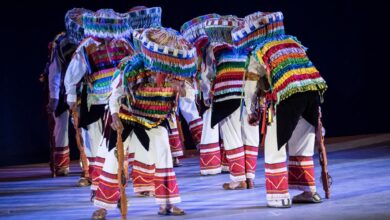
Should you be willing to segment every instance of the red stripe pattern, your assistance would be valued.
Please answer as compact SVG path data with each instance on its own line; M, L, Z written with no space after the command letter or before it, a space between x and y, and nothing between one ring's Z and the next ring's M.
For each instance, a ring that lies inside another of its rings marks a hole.
M222 171L228 172L229 170L229 165L228 160L226 156L226 152L224 147L223 142L224 141L220 140L221 152L221 161Z
M200 165L201 173L202 175L215 174L221 172L219 171L215 171L216 169L220 169L221 167L221 156L219 147L219 143L212 143L208 144L201 144L200 147Z
M266 171L265 170L266 182L266 190L267 196L270 195L274 195L287 194L288 192L288 180L287 167L285 162L280 163L272 164L265 163L265 167Z
M315 188L315 184L314 167L313 158L310 156L290 156L289 159L289 183L291 188L295 188L303 190L309 190L313 188Z
M230 150L226 150L226 154L229 164L230 176L233 181L243 181L246 179L245 174L245 159L244 146L243 148L242 146L235 149Z
M252 146L244 145L245 153L245 166L246 174L247 178L254 178L256 170L257 165L258 147L254 146Z
M175 203L180 202L180 198L178 184L177 186L176 176L172 168L165 168L163 169L156 169L154 181L155 183L155 195L157 203L162 204L171 204Z
M183 156L183 146L182 142L180 138L179 132L177 128L172 128L171 131L171 133L169 133L169 142L171 150L172 156L175 157Z
M195 144L196 145L200 143L201 139L203 126L203 122L202 118L199 118L194 120L189 123L189 127L192 137L193 141Z
M133 183L134 191L137 192L151 191L151 189L154 189L154 183L155 165L147 165L141 162L135 160L133 163L133 167L132 174Z
M117 205L117 203L120 197L119 187L117 179L117 174L111 174L104 171L102 171L101 176L96 194L95 201L94 203L100 207L107 209L115 209Z
M70 159L69 156L69 146L64 146L66 147L56 147L55 150L54 155L55 165L55 169L57 170L65 168L69 168Z
M99 184L99 177L102 171L104 162L105 162L105 158L97 157L95 159L95 163L90 167L93 167L92 171L90 176L92 180L92 184L91 188L94 190L96 190Z

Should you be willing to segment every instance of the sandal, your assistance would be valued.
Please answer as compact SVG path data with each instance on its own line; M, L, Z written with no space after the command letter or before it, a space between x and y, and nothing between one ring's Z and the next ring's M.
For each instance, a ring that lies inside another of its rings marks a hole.
M95 220L104 220L107 214L107 211L104 209L100 209L96 210L94 213L93 211L92 219Z
M223 185L223 189L228 190L240 190L247 189L247 185L246 181L242 181L238 182L238 185L234 186L233 184L237 184L237 183L237 182L224 183Z
M84 177L80 177L79 182L78 180L78 185L79 187L83 187L90 186L92 183L90 180Z
M180 167L183 165L179 162L181 161L176 157L174 158L173 159L173 167Z
M316 192L310 196L308 196L308 192L304 192L300 194L293 197L292 202L295 203L321 203L322 201L322 199L320 195Z
M267 203L267 207L274 208L291 208L291 202L289 198L285 198L285 199L268 200Z
M160 209L158 213L158 215L166 215L177 216L181 216L186 214L183 210L175 206L171 205L171 206L164 207L160 207Z
M154 197L155 195L155 193L151 191L145 191L141 192L137 192L136 195L138 197Z

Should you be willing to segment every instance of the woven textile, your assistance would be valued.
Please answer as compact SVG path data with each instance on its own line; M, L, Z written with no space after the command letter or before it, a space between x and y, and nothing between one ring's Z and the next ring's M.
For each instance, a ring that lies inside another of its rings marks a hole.
M300 92L313 91L319 91L324 92L327 88L326 83L312 63L306 55L305 49L295 37L287 35L281 36L270 38L259 44L255 50L255 57L267 70L267 75L271 86L273 98L279 102L280 102L286 99L292 95Z
M149 28L144 31L142 35L142 52L145 57L145 65L149 69L154 72L167 74L180 79L191 78L196 72L196 62L197 56L195 47L194 47L175 30L166 28Z
M130 36L132 30L128 23L129 18L128 14L122 14L118 13L111 9L100 9L94 13L88 12L83 14L82 19L85 35L88 36L100 38L119 38L126 37Z
M84 13L93 13L92 11L87 9L81 8L74 8L66 12L65 19L65 26L69 41L74 44L77 45L85 38L83 25L82 21L82 17Z
M130 27L134 29L141 28L160 27L161 25L161 20L162 10L160 7L156 7L148 8L142 6L140 7L135 7L129 10L130 11L126 14L130 15L128 19Z
M260 12L256 12L245 17L245 21L241 26L237 27L232 30L232 36L234 45L243 50L254 47L268 38L276 36L283 35L284 33L283 15L281 12L269 13Z

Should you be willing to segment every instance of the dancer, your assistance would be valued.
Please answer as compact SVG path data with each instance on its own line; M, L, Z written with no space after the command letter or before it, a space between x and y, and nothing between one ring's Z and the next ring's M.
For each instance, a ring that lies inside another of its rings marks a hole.
M266 76L264 81L270 85L270 96L271 106L269 110L274 116L272 121L267 127L267 132L265 142L265 166L267 201L268 207L286 208L291 207L289 188L302 190L303 193L293 197L292 202L316 203L321 202L321 198L316 191L313 158L315 138L315 131L318 121L319 107L324 92L327 88L326 83L307 56L306 49L295 37L284 34L283 21L283 15L280 11L256 17L249 21L246 27L242 28L241 36L256 36L259 40L255 48L250 62L255 65L260 77ZM238 42L241 35L235 35ZM287 166L287 147L289 159Z
M128 16L114 12L112 9L103 9L93 12L84 13L82 17L83 25L86 38L79 45L66 72L65 79L65 83L68 105L72 111L76 111L77 91L78 85L82 83L81 102L79 109L80 115L80 126L82 129L82 137L89 164L89 175L91 178L86 181L92 181L91 188L94 192L97 188L97 182L104 160L107 149L103 140L103 134L104 122L108 120L103 120L106 111L105 107L108 102L108 97L110 93L110 82L115 69L122 58L129 55L134 54L134 50L126 39L131 33L131 29L128 23Z
M181 201L173 165L169 144L166 117L173 112L178 95L184 95L181 91L181 81L185 78L192 77L196 70L196 49L176 32L171 29L159 28L149 28L142 33L142 54L126 57L119 66L112 84L112 95L110 99L110 109L113 121L112 128L116 131L122 131L122 139L136 139L140 142L136 145L134 168L135 170L137 165L142 172L150 174L150 178L154 184L156 203L160 206L158 214L163 215L185 215L184 211L175 205ZM95 205L101 208L93 213L93 219L104 219L107 213L106 209L114 209L117 205L119 198L118 182L116 178L118 162L115 156L115 146L110 150L105 162L101 176L99 186L95 200ZM110 143L115 143L115 139L113 134Z

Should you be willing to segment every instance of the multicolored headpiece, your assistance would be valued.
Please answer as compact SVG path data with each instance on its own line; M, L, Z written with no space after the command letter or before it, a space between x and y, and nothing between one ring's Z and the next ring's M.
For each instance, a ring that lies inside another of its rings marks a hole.
M85 35L88 36L102 38L117 38L126 37L130 36L132 30L128 23L129 16L126 14L122 14L118 13L111 9L101 9L93 13L85 13L82 18Z
M205 23L205 33L206 33L208 37L210 42L221 43L225 43L233 45L233 42L231 33L232 29L241 25L245 21L235 16L229 15L227 16L223 16L219 18L215 18L206 20Z
M182 35L186 39L191 43L197 48L198 54L201 52L203 47L208 43L208 39L207 34L206 34L204 29L205 25L205 21L209 19L218 18L221 16L217 14L208 14L206 15L200 16L192 19L192 20L186 22L182 25L180 30Z
M266 13L268 12L256 12L245 17L245 22L239 27L233 29L232 34L233 39L235 46L241 49L245 49L253 47L265 40L267 38L275 36L283 35L284 33L283 16L282 12Z
M162 10L160 7L156 7L148 8L144 6L137 6L130 9L127 14L129 15L129 25L134 29L141 28L160 27L161 25L161 20Z
M68 39L71 43L77 45L85 38L83 25L82 22L82 17L84 13L93 13L92 11L87 9L81 8L74 8L66 12L65 19L65 25L67 33Z
M171 75L178 78L191 78L195 74L197 69L196 62L197 56L195 47L175 30L161 27L159 28L151 28L147 29L143 32L141 41L142 43L142 52L145 56L145 64L151 71Z
M137 28L139 29L134 29L132 33L132 37L134 38L132 38L134 49L139 53L141 53L142 47L142 40L143 32L147 29L141 28Z
M172 112L175 98L176 98L176 92L172 85L168 83L166 83L159 85L144 80L150 71L144 66L144 59L142 54L136 54L138 55L125 57L118 66L114 77L121 77L123 85L128 94L128 98L126 102L122 103L120 108L119 117L127 123L135 123L146 128L152 128L157 126L166 119L168 115Z

